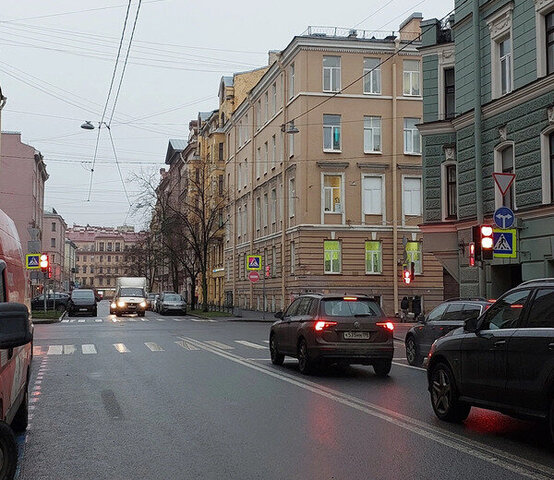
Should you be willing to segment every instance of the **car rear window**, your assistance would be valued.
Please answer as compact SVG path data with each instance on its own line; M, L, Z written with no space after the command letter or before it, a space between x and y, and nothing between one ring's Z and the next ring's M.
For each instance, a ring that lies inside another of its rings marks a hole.
M180 295L176 294L170 294L164 296L164 300L171 301L180 301L181 299Z
M73 298L84 299L94 299L94 294L92 291L88 290L75 290L71 293Z
M346 300L341 298L339 299L322 300L322 313L327 316L338 317L372 316L381 316L382 312L379 306L374 301L362 299L352 300Z
M144 297L144 292L142 288L132 288L128 287L126 288L121 288L119 294L121 296L131 296Z

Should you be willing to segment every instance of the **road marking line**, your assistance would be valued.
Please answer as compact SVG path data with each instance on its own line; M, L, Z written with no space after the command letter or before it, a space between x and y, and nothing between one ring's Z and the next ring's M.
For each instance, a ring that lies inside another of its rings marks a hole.
M113 345L118 352L121 353L127 353L131 351L122 343L115 343L117 344L113 344Z
M80 319L79 318L78 323L83 323L87 320L85 319Z
M246 358L246 360L253 361L271 361L271 358Z
M417 370L426 371L426 369L421 367L413 366L393 361L392 364L403 367Z
M193 351L200 350L199 348L183 340L178 340L180 341L175 341L176 344L185 349Z
M179 322L183 321L185 319L179 318L175 318L172 320Z
M127 319L129 320L127 321L136 322L138 321L138 319L134 317L131 317Z
M194 322L211 322L213 323L218 321L211 319L209 319L193 318L189 319Z
M61 321L63 322L61 323L69 323L69 319L65 319Z
M75 319L70 319L69 321L70 323L74 323L75 321Z
M152 351L164 351L164 349L157 344L153 342L145 342L145 345Z
M161 322L166 320L163 318L157 318L157 320Z
M61 355L63 351L63 346L61 345L52 345L48 347L47 355Z
M144 322L148 322L149 320L150 319L142 318L143 323Z
M84 354L97 354L97 351L94 344L83 344L81 347L83 355Z
M269 340L263 340L263 342L269 344Z
M98 323L103 322L103 319L99 318L96 318L95 321L96 322Z
M233 347L216 341L206 341L206 343L222 350L230 350L235 348Z
M257 349L262 349L266 350L268 348L265 346L259 345L248 341L242 340L235 340L235 342L243 345L246 346Z
M231 353L222 351L196 340L184 337L179 337L196 345L202 349L239 364L307 390L372 416L378 418L433 441L484 461L532 479L548 480L554 477L554 469L542 464L523 458L454 433L447 430L371 403L304 379L279 371L274 368L252 363L243 358Z
M65 345L64 344L63 349L64 354L73 354L76 350L75 345Z

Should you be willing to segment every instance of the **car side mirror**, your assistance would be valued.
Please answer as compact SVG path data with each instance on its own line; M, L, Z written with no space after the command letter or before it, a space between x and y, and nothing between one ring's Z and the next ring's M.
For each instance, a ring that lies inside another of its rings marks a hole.
M278 319L282 319L283 317L284 316L282 311L281 311L274 313L274 317Z
M8 349L18 347L26 344L32 341L33 337L33 329L28 310L24 304L10 302L8 303L0 303L0 349Z

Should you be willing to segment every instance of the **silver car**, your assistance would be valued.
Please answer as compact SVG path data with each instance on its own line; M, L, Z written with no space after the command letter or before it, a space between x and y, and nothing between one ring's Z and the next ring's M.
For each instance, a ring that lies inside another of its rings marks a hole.
M182 296L178 294L174 293L162 293L158 301L158 310L160 314L164 315L170 312L186 314L186 302Z

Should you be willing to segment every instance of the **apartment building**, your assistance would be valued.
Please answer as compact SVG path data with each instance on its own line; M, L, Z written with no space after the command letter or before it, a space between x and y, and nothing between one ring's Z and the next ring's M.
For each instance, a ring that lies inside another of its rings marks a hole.
M432 18L422 24L423 33L424 109L423 123L419 127L423 137L424 193L424 218L425 250L434 254L456 282L461 296L481 295L494 298L522 281L554 275L554 175L554 0L540 0L463 2L457 0L455 16L445 23ZM516 249L514 258L494 258L481 268L469 266L468 253L472 225L483 223L493 224L493 211L502 205L510 207L516 215ZM506 196L502 196L493 179L494 172L515 174L515 179ZM475 28L481 33L475 36Z
M44 211L43 218L43 225L44 229L42 237L42 252L48 253L51 272L50 282L52 282L57 289L63 289L66 281L68 278L67 273L64 268L65 262L67 224L61 215L53 208Z
M432 255L423 253L421 232L418 226L422 218L421 139L416 126L422 119L422 84L421 57L418 51L421 14L414 14L401 24L399 34L376 38L376 32L347 29L311 27L303 34L295 37L283 51L270 53L270 66L224 126L227 150L226 177L230 197L229 220L225 242L225 290L234 305L242 308L274 311L286 307L294 296L307 292L368 294L376 298L388 314L398 313L401 298L419 297L426 311L443 299L442 268ZM250 254L262 255L264 280L253 283L247 277L246 258ZM402 264L415 263L416 276L412 285L403 285L401 278Z
M116 278L122 276L139 276L136 266L138 262L132 249L146 233L142 232L135 232L132 226L113 227L85 226L75 225L67 229L67 238L73 242L77 247L75 259L75 284L82 288L93 287L103 292L106 297L111 297L115 291Z

